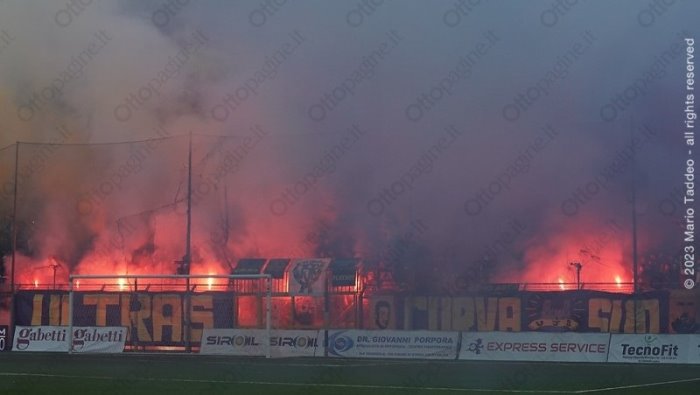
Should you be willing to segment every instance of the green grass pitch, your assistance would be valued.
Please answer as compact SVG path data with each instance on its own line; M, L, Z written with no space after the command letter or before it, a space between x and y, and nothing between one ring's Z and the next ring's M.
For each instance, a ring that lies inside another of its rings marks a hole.
M447 394L649 394L700 395L700 365L645 365L444 361L333 359L329 358L273 359L175 354L160 355L128 353L117 355L80 355L6 352L0 354L0 394L114 394L125 395L148 394L282 394L286 395Z

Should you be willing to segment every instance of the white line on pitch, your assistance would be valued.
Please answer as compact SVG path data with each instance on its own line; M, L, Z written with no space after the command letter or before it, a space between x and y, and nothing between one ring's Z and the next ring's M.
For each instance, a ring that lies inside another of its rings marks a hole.
M126 380L135 381L162 382L200 383L215 384L234 384L255 385L317 387L340 388L373 389L391 389L396 390L423 391L427 390L432 391L459 392L509 393L558 394L575 394L571 391L547 390L519 390L497 389L460 388L440 387L419 387L363 384L347 384L280 382L248 381L237 381L194 379L170 378L172 379L160 378L131 377ZM53 374L0 372L0 376L13 376L59 378L81 379L106 380L124 380L120 377L98 376L85 376Z
M690 379L685 379L666 381L650 383L642 384L637 384L622 386L604 388L596 389L582 390L576 391L573 393L579 394L590 393L603 392L617 390L622 389L641 388L666 385L671 384L693 382L700 381L700 378L692 378Z

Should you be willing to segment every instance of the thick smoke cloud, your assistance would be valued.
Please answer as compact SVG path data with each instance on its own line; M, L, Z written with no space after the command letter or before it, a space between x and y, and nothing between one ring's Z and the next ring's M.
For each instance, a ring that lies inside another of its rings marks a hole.
M360 256L370 268L382 267L395 273L398 281L426 292L487 282L573 282L570 262L583 261L586 282L630 281L632 196L634 184L641 257L674 255L680 245L678 187L681 183L683 142L679 131L684 86L685 39L699 33L692 18L700 9L695 3L676 3L662 9L636 1L582 2L380 2L158 1L86 1L42 2L0 1L0 208L3 220L2 253L7 254L13 198L15 142L20 141L18 198L19 281L47 280L46 262L55 257L69 272L172 273L184 253L188 134L193 133L193 271L225 273L239 257ZM661 276L674 282L674 272Z

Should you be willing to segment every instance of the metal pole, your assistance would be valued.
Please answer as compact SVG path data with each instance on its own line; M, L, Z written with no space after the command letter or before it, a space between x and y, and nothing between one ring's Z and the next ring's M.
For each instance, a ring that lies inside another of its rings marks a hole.
M68 337L69 353L73 353L73 301L74 297L73 288L73 279L69 277L69 300L68 313L69 315L68 320L69 324L68 329Z
M191 352L191 320L190 281L191 241L191 207L192 185L192 131L189 132L188 153L188 171L187 204L186 243L186 248L185 255L183 259L184 270L184 274L189 275L186 279L186 285L187 291L185 295L185 338L186 352Z
M190 132L189 135L188 162L188 186L187 209L187 222L186 243L185 264L186 274L190 274L191 245L191 212L192 178L192 132ZM188 280L188 289L189 287L189 278Z
M15 321L16 317L15 304L16 291L15 274L15 268L17 244L17 205L18 183L18 169L19 147L20 143L16 141L15 158L14 185L13 188L13 205L12 220L11 224L12 228L11 233L11 247L12 251L11 256L11 294L10 319L10 331L14 336Z
M186 352L191 353L192 350L191 345L191 296L189 284L190 284L189 277L187 280L187 291L185 295L185 342Z
M330 309L329 290L331 282L332 272L328 266L326 269L326 279L323 292L324 301L323 324L324 328L328 328L330 325Z
M637 295L639 290L638 277L638 266L637 243L637 224L636 201L636 153L634 150L632 153L632 220L632 232L633 266L633 294L634 316L634 333L637 333L638 320L637 315L638 314L637 307ZM631 147L634 147L634 122L632 117L630 120L630 139Z
M271 359L271 338L270 340L272 325L272 313L271 308L272 298L271 275L266 275L265 279L267 291L266 296L266 330L267 334L266 351L266 357Z
M581 280L580 278L582 265L579 262L576 267L577 279L577 289L580 290L581 290Z
M161 279L165 278L172 279L184 279L191 278L195 279L214 278L227 278L234 277L238 279L259 279L261 275L237 275L233 276L229 275L204 274L184 275L146 275L148 274L140 275L123 275L105 274L89 275L75 274L70 276L72 279L111 279L115 278L132 279L140 278L141 279Z
M11 289L14 295L15 289L15 267L17 243L17 204L18 182L18 166L19 150L20 142L16 142L16 150L14 179L13 194L13 202L12 225L12 244L11 267Z

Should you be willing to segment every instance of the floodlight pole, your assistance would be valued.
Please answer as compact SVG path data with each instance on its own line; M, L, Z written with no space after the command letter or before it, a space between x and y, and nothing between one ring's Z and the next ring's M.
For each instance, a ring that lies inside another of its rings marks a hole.
M633 295L634 317L634 333L637 333L637 326L638 322L637 313L637 295L639 291L638 270L637 238L637 223L636 200L636 153L633 149L631 161L632 175L632 194L631 198L632 202L632 227L633 279ZM631 147L634 147L634 121L632 117L630 120L630 139Z
M183 274L190 274L191 246L191 212L192 190L192 133L190 130L189 137L188 160L188 185L187 192L188 190L187 201L187 211L186 248L184 259L185 273Z
M272 304L272 279L271 275L266 275L265 279L266 289L266 331L267 335L266 350L266 358L271 358L271 338L270 340L272 325L272 312L271 308Z
M188 157L188 163L187 214L186 251L183 259L184 269L184 274L188 275L186 282L187 290L185 296L185 329L185 340L186 352L191 352L191 305L190 282L191 246L191 212L192 190L192 131L189 132Z
M15 325L15 315L16 317L15 304L16 289L15 278L15 268L17 244L17 205L18 183L18 168L19 148L20 142L17 140L15 150L15 164L14 175L13 198L13 208L11 226L12 227L11 234L11 247L12 251L11 256L11 272L10 287L11 295L10 318L11 331L13 333Z
M14 296L15 288L15 264L16 260L17 238L17 205L18 183L18 168L19 148L20 142L16 142L15 157L14 185L13 188L13 202L12 225L12 244L11 267L11 290Z

